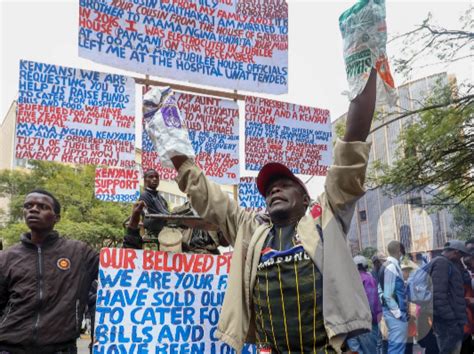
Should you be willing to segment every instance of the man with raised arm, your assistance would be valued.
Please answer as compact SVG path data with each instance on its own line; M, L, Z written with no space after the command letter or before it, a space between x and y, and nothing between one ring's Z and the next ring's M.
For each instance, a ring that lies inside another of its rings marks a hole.
M304 183L282 164L271 162L262 168L257 178L258 189L266 200L269 218L243 209L215 184L209 181L192 159L180 155L170 158L178 172L177 180L181 190L187 194L192 206L205 219L219 226L234 248L228 286L218 326L217 336L239 351L245 342L256 342L261 352L271 351L290 352L340 352L346 337L370 331L372 322L371 314L365 293L346 243L346 234L349 228L356 201L365 193L363 188L370 146L366 141L374 113L376 94L376 71L372 69L367 84L362 92L350 103L345 136L337 142L334 151L334 164L329 170L325 185L325 192L317 198L317 205L310 205L310 198Z

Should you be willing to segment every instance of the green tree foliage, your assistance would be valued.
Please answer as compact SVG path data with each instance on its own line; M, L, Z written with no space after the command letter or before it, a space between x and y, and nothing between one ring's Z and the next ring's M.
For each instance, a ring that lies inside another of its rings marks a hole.
M472 118L474 111L474 105L466 105L458 103L421 112L418 119L405 126L399 137L399 145L397 153L397 159L392 166L374 163L373 167L382 171L377 178L378 184L387 186L389 190L397 194L426 189L433 195L433 199L424 202L430 205L450 206L457 205L469 206L473 201L474 194L473 177L471 173L473 167L474 139L472 132L474 125ZM449 90L443 89L429 101L443 100L445 96L449 94Z
M9 170L0 171L0 197L6 197L11 198L9 209L9 215L6 225L0 229L0 235L7 247L18 241L21 233L28 230L22 219L22 206L26 194L33 189L42 188L51 192L57 197L61 204L61 220L55 228L65 237L85 241L98 250L103 247L114 247L121 242L123 235L122 223L130 213L130 205L99 201L94 196L94 182L95 166L81 166L73 167L57 163L41 161L29 161L33 168L29 171Z
M474 186L473 182L474 154L474 123L473 119L474 105L461 102L445 105L420 112L418 118L404 128L399 137L399 146L397 152L397 159L392 165L382 164L376 160L371 167L375 170L382 173L370 174L372 182L379 186L383 186L388 193L399 194L404 194L419 190L423 190L433 197L423 200L423 206L438 208L451 208L454 216L454 221L452 225L456 231L456 237L468 238L472 236L474 216ZM427 104L433 106L438 102L445 100L450 90L445 88L434 94Z
M455 233L458 238L465 240L471 239L474 234L474 207L472 203L466 207L464 206L459 206L453 209L453 224Z
M339 119L336 124L335 129L336 138L343 139L346 127L346 119ZM333 144L335 144L336 139L333 139Z
M474 161L474 89L472 81L461 83L456 86L452 83L445 86L440 85L431 92L431 96L414 111L393 114L394 118L388 119L373 131L398 120L411 117L405 121L398 143L397 160L391 165L382 164L376 161L372 166L375 173L371 173L371 181L394 194L408 193L422 189L434 197L423 199L423 206L439 208L451 207L454 218L453 226L456 231L456 237L472 237L473 231L474 205L473 165ZM474 34L472 30L472 15L474 11L472 7L460 19L461 28L457 30L450 30L434 24L430 14L419 28L394 38L393 41L402 40L404 46L395 62L396 71L408 76L413 69L433 65L442 65L462 60L472 60L474 44ZM435 57L435 62L427 62L426 57Z
M362 250L361 254L369 260L377 253L377 249L373 247L367 247Z

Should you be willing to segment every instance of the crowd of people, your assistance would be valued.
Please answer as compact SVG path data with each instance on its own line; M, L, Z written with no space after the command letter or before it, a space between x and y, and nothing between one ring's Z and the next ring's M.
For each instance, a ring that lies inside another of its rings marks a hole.
M369 260L361 255L354 257L354 262L357 266L372 311L373 327L372 331L347 340L352 352L367 353L400 353L412 354L417 353L414 349L415 342L429 354L448 353L473 353L474 315L474 238L466 242L458 240L451 240L446 243L441 254L429 261L420 256L414 259L406 254L403 244L398 241L391 241L387 247L388 256L380 252L372 257L372 272L369 273ZM426 288L432 295L424 302L418 301L410 287ZM424 271L429 277L419 277Z

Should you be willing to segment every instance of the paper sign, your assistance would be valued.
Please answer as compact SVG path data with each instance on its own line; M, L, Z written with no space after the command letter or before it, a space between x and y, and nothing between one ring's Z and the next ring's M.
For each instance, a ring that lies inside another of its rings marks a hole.
M21 60L16 133L16 157L20 159L44 160L78 164L87 164L126 167L135 167L135 131L134 84L133 80L122 75L110 74Z
M318 175L325 176L332 160L332 137L330 115L329 110L304 106L262 98L247 96L245 106L245 167L249 170L260 170L267 162L276 162L283 163L296 174Z
M231 255L219 255L169 253L150 250L118 249L103 248L100 255L99 281L97 297L94 353L148 353L159 354L182 353L200 353L205 354L236 353L230 346L218 340L215 336L221 308L227 286ZM256 353L255 346L245 346L243 353Z
M237 103L229 100L179 93L175 93L179 110L184 118L188 131L190 140L196 155L196 163L211 180L222 184L237 184L239 180L239 115ZM142 163L143 169L154 168L160 173L160 178L164 180L176 178L176 173L173 169L163 168L159 162L158 156L144 128L142 140Z
M140 175L138 170L132 169L108 168L96 168L95 175L95 197L100 200L104 201L121 202L133 202L137 201L140 195L139 184Z
M285 0L160 0L127 1L123 0L80 0L78 45L80 56L104 64L135 72L220 87L242 90L280 94L288 92L288 6Z
M256 179L253 177L241 177L238 189L238 193L239 205L247 210L252 210L258 212L263 212L266 208L266 204L265 200L258 191L256 183Z

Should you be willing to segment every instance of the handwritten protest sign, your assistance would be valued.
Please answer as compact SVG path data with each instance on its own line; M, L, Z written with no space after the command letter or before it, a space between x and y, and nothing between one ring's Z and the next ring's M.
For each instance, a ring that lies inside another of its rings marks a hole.
M16 157L22 159L47 160L68 163L131 167L135 166L135 131L134 84L132 80L121 75L110 74L21 60L16 133Z
M118 249L103 248L100 254L99 282L97 297L94 353L151 353L155 354L188 353L216 354L225 353L234 353L231 347L216 338L217 324L227 285L231 255L219 255L169 253L150 250ZM255 347L245 346L243 353L255 353Z
M237 103L233 101L209 97L179 93L175 93L178 107L183 117L187 127L190 140L196 155L196 162L206 175L216 182L223 184L237 184L239 180L239 115ZM165 180L174 178L176 174L175 170L162 167L152 143L144 128L142 140L142 165L144 169L155 168L160 174L160 178Z
M238 193L239 205L247 210L252 210L258 212L265 211L266 207L265 199L261 195L257 189L256 180L254 177L241 177L240 182L238 188Z
M105 168L96 168L95 175L95 197L100 200L104 201L121 202L135 202L140 197L139 184L139 171L135 169Z
M220 87L277 94L286 93L288 89L288 6L285 0L142 0L138 1L116 0L80 0L78 45L80 56L101 63L136 72Z
M298 174L318 175L325 176L331 163L332 155L332 137L329 110L297 105L268 99L247 96L245 106L245 165L247 170L260 170L266 162L279 162L284 164L294 172Z

